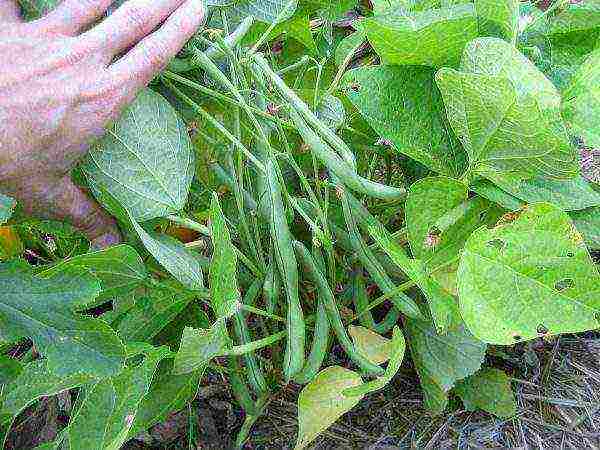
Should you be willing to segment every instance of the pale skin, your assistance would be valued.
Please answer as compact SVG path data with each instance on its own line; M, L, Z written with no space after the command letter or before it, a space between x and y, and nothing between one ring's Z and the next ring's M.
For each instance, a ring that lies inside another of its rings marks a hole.
M15 0L0 0L0 192L18 199L27 214L39 217L68 221L85 233L97 248L119 242L120 236L114 220L94 201L71 181L70 171L85 154L91 142L103 135L105 129L183 46L200 26L204 16L202 0L129 0L106 19L99 21L114 0L64 0L56 9L40 20L23 23Z

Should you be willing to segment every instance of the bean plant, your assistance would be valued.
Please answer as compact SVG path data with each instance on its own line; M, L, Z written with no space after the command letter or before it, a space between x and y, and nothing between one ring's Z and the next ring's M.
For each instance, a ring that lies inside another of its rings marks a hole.
M68 423L45 449L116 449L193 401L198 387L217 373L226 380L245 417L235 445L243 447L256 420L269 408L269 402L286 385L299 385L297 450L310 445L325 429L364 398L390 384L407 358L420 378L424 404L434 414L443 413L454 395L470 410L482 409L503 419L517 413L509 374L486 363L486 352L502 347L600 328L600 274L590 252L600 249L600 194L597 164L581 158L600 149L600 4L595 0L554 2L544 6L513 0L394 0L350 1L342 12L329 2L239 0L232 3L210 2L207 23L96 144L74 174L120 223L124 243L97 251L58 238L52 226L44 233L68 251L47 250L48 257L28 265L21 240L35 247L32 232L43 225L11 217L16 202L0 194L0 265L0 427L5 437L27 408L41 398L69 391L74 399ZM53 2L28 0L24 6L31 19L53 6Z

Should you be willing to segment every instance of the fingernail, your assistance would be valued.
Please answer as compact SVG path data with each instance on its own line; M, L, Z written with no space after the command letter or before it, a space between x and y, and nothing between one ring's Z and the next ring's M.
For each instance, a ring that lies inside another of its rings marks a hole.
M118 234L113 232L109 232L100 236L96 238L91 241L91 250L101 250L110 246L115 245L121 242L121 238Z

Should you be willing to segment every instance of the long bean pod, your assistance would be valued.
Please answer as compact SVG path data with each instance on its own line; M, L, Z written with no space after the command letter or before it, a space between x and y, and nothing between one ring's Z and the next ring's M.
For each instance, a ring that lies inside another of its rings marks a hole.
M301 242L294 241L294 249L300 261L305 272L315 284L318 293L323 299L326 312L334 332L340 344L348 355L350 359L358 365L366 374L373 375L382 375L383 369L370 361L357 350L347 333L343 323L332 292L325 278L317 266L309 251Z
M304 364L305 330L304 320L298 292L298 272L297 263L294 253L291 234L289 230L282 198L281 187L277 174L276 161L272 158L267 162L266 170L269 189L269 193L271 214L270 227L274 248L274 253L283 281L287 298L287 343L284 358L284 375L287 380L291 380L302 368Z

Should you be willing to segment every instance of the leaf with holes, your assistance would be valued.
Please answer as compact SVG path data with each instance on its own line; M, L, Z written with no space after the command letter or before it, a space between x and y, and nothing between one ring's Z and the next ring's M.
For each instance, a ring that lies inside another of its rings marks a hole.
M41 279L21 270L12 270L0 271L0 323L3 329L16 336L31 337L38 351L48 359L48 368L56 374L65 377L77 373L86 374L100 378L114 375L122 370L124 361L124 349L121 341L113 330L102 320L76 314L74 310L94 300L100 292L99 282L86 271L74 269L47 279Z
M101 304L120 296L126 296L142 285L147 278L147 272L142 260L135 250L127 245L117 245L103 250L76 256L66 260L38 274L41 278L48 278L60 273L77 268L87 270L99 280L101 285L101 294L90 304L84 306L88 308Z
M573 178L579 172L575 150L569 140L559 112L560 98L556 90L540 71L512 46L503 40L492 38L480 38L471 42L465 51L460 70L442 68L436 75L436 81L442 93L449 122L468 153L470 171L487 176L505 173L526 179L541 176L559 179Z
M478 29L474 6L470 4L460 4L453 6L429 10L408 12L401 9L393 8L380 14L363 20L362 22L367 38L384 63L390 65L425 65L434 67L453 66L459 63L461 54L466 44L477 36Z
M467 378L457 383L454 392L461 398L466 409L470 411L481 409L486 411L502 419L506 419L516 415L517 407L514 394L512 390L509 377L502 370L490 368L486 368Z
M125 110L117 122L107 130L106 135L91 148L83 168L93 189L104 188L121 204L129 211L135 220L143 221L162 216L181 210L186 202L194 171L194 156L191 142L185 125L177 113L163 97L149 89L144 89Z
M518 212L508 214L492 229L482 228L473 233L463 250L458 271L459 303L463 319L474 335L485 342L504 345L545 336L596 329L600 326L595 316L600 304L600 276L586 248L582 237L567 214L551 204L540 203L531 205Z
M412 358L418 373L424 393L424 399L426 408L435 413L440 413L446 408L448 400L448 393L454 386L456 382L471 375L480 369L486 352L486 344L476 339L462 324L443 335L438 335L433 324L413 319L406 319L406 331Z
M362 384L362 380L359 374L339 366L331 366L319 372L315 378L303 388L299 395L298 402L298 436L295 449L299 450L308 446L314 439L331 425L340 417L358 404L363 396L344 396L341 392L345 389L357 386Z
M343 81L346 95L373 129L383 138L393 143L395 150L410 157L441 174L459 177L465 168L466 154L446 121L444 106L441 95L435 84L433 70L425 67L372 66L355 69L345 74Z

